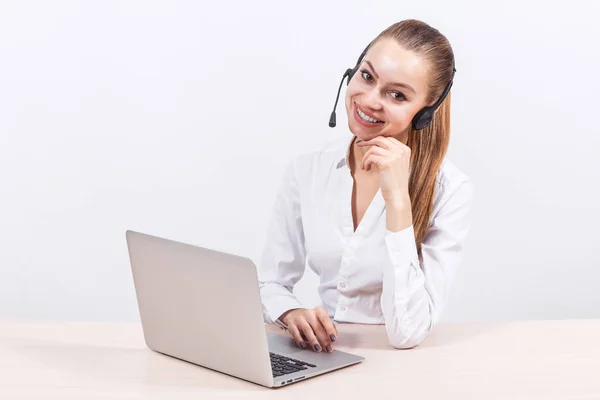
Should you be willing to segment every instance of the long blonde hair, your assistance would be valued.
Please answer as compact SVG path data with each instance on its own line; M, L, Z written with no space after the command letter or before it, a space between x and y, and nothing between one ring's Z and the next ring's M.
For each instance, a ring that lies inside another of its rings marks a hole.
M407 145L411 150L411 175L409 181L409 194L412 205L413 224L415 229L415 239L419 255L421 254L421 245L428 230L433 206L436 177L447 151L450 138L450 120L451 90L439 107L431 123L425 128L418 131L410 128ZM438 100L452 76L454 65L454 55L450 44L446 37L436 29L421 21L413 19L408 19L395 23L387 28L375 38L372 43L382 39L393 38L404 48L421 56L429 67L428 74L429 78L426 105L430 105Z

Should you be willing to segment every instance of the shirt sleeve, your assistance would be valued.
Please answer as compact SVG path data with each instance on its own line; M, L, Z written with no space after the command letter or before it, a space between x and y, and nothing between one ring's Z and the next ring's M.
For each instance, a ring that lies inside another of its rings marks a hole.
M299 185L295 171L294 162L291 162L285 170L283 180L278 191L268 226L265 245L258 270L258 277L264 318L267 323L275 323L282 314L291 309L304 307L293 293L293 288L304 274L306 258L303 227L301 218Z
M421 343L430 333L438 320L445 305L453 279L462 260L465 240L470 227L474 190L471 180L467 178L446 198L436 214L422 243L420 258L417 252L413 225L399 232L386 231L385 239L388 263L384 266L381 302L388 338L391 345L396 348L411 348Z

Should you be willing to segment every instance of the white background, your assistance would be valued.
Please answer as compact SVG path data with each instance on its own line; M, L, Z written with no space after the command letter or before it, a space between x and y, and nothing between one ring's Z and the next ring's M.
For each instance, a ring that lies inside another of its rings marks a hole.
M392 23L408 18L418 18L439 29L453 43L458 69L452 92L452 137L448 158L475 181L477 197L468 249L443 318L447 321L600 317L599 192L599 129L594 118L598 112L600 54L598 50L600 2L503 1L493 5L475 1L304 1L297 3L270 1L14 1L2 0L0 14L0 317L87 320L138 320L138 315L124 232L132 229L259 259L265 240L266 224L285 165L302 150L319 147L348 133L343 99L338 107L338 126L332 130L327 124L341 77L371 39ZM298 296L309 305L318 304L315 275L307 274L297 287Z

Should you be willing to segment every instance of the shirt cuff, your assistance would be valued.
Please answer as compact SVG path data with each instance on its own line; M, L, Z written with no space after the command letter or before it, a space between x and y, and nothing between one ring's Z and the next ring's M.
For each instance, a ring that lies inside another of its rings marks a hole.
M397 232L393 232L386 229L385 240L390 258L394 267L408 267L412 261L418 263L418 255L415 238L414 229L414 224L403 230Z
M303 308L302 304L293 296L286 295L282 296L277 296L277 295L268 299L265 303L265 307L267 311L270 322L276 323L276 322L280 316L289 310L297 308Z

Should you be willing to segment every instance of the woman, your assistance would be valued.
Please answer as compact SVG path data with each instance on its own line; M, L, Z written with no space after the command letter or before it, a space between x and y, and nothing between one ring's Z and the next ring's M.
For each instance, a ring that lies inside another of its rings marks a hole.
M324 148L304 153L294 159L285 172L268 228L266 245L259 268L260 289L265 320L286 326L300 348L331 352L338 334L332 321L369 324L385 324L389 343L396 348L411 348L422 342L433 329L446 303L452 282L463 256L465 238L469 229L474 190L470 179L445 158L450 134L450 89L455 71L453 51L447 39L435 29L418 20L405 20L388 27L369 45L350 74L345 103L352 139L335 142ZM319 293L323 306L306 310L293 294L293 287L305 271L305 263L320 276ZM418 114L425 106L434 107L429 119Z

